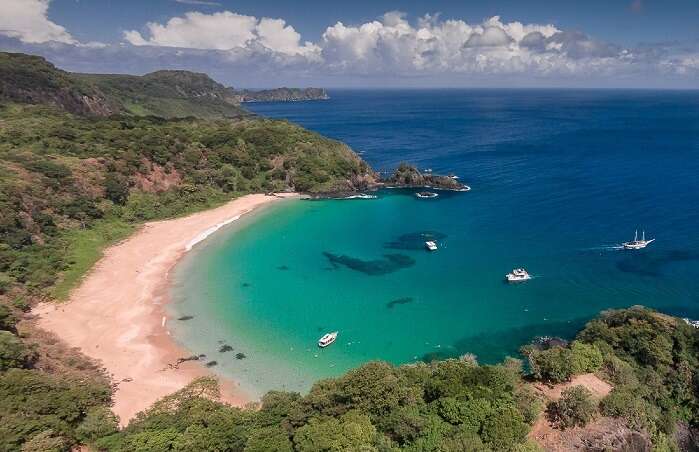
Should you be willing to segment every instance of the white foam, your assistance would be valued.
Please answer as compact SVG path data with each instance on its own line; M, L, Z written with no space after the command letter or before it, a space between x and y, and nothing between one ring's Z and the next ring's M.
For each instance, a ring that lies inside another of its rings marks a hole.
M185 249L186 252L190 251L194 246L203 241L207 238L212 234L216 232L223 227L241 218L242 214L247 212L242 213L237 215L224 221L217 224L207 229L196 236L186 244Z

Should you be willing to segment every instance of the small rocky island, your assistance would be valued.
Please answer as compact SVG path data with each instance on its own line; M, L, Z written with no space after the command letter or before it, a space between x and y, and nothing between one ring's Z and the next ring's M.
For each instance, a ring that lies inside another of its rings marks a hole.
M469 187L461 183L453 176L438 175L430 172L421 172L414 166L402 162L392 175L386 178L381 180L383 186L398 188L428 188L457 191L468 191Z
M402 162L393 173L386 177L382 177L370 169L361 177L356 177L346 182L347 189L309 193L310 199L336 199L375 198L369 192L384 188L396 188L427 189L457 191L469 191L470 187L458 181L454 176L440 175L429 172L422 172L412 165Z
M259 102L287 102L317 100L326 100L330 98L325 89L319 88L284 88L279 88L263 90L236 90L235 95L238 99L238 103Z

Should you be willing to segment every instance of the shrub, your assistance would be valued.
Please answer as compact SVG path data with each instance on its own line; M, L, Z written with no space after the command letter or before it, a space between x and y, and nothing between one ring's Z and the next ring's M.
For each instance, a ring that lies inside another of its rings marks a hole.
M10 308L0 303L0 330L14 330L16 322L16 318L12 312Z
M0 331L0 371L4 371L13 368L18 368L23 367L31 361L33 354L22 342L19 338L9 331Z
M91 408L87 411L86 415L82 422L76 427L76 437L82 442L92 442L99 438L107 436L117 432L118 426L118 419L107 406L97 406Z
M293 446L286 431L285 431L280 427L277 426L273 427L269 427L257 430L252 433L248 439L245 447L244 452L293 452Z
M68 450L70 445L69 441L63 436L54 432L53 430L49 429L35 435L22 445L21 452L63 452Z
M574 386L563 391L561 398L557 401L550 402L547 408L547 413L550 420L560 428L564 429L576 426L585 426L594 416L597 410L590 391L586 388L582 386Z
M528 358L529 364L532 374L536 379L554 383L568 382L573 374L573 370L571 362L571 350L562 346L557 346L546 350L532 350L528 351Z
M599 370L603 362L603 356L599 349L593 344L587 344L579 341L575 341L570 345L571 355L571 370L573 374L578 374L582 373L595 372Z

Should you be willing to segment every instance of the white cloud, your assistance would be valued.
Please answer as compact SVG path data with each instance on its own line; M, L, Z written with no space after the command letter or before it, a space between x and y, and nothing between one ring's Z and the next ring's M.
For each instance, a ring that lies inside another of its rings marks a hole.
M281 18L260 18L227 11L211 13L189 12L162 22L147 22L141 30L128 30L123 33L124 42L114 45L77 42L65 29L46 18L50 0L0 0L0 42L4 48L45 54L64 67L79 71L128 72L140 73L161 68L183 68L208 72L222 80L256 86L292 83L333 85L337 84L435 86L454 86L516 84L587 86L607 86L616 82L624 84L633 79L636 86L647 85L696 86L699 74L699 43L675 44L671 43L640 45L630 49L597 40L581 32L562 30L552 24L505 22L498 15L475 23L428 14L411 22L403 13L393 11L366 23L352 24L339 22L327 27L315 43L305 42L294 27ZM209 0L181 0L189 3Z
M309 43L301 44L299 34L282 19L257 18L253 16L242 15L228 11L209 14L198 12L188 12L182 17L174 17L164 24L150 22L146 24L146 37L136 30L124 31L124 39L133 45L140 46L144 45L201 49L225 50L252 49L258 46L271 51L287 55L311 54L317 49Z
M16 38L25 43L43 43L52 41L69 44L77 44L77 42L65 28L53 22L48 19L49 0L0 0L0 35Z

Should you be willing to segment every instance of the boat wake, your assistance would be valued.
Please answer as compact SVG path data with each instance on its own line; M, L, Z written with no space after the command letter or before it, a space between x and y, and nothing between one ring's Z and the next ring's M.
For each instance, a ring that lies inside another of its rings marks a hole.
M623 245L619 244L615 244L613 245L603 245L580 249L583 251L615 251L622 250L624 249Z

